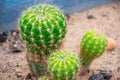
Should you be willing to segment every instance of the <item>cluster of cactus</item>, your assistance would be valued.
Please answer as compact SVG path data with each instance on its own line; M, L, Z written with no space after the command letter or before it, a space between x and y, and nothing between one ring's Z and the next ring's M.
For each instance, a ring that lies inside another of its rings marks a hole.
M20 28L23 40L25 40L27 44L28 49L33 53L40 55L43 54L50 54L48 53L54 50L61 44L61 40L65 37L66 31L66 19L61 11L57 8L53 6L41 5L43 6L37 6L30 8L26 11L23 14L20 20Z
M53 53L61 44L62 39L65 37L67 24L66 23L66 19L61 11L57 8L53 6L41 5L42 6L37 6L30 8L26 11L23 14L20 20L20 29L23 40L27 42L26 43L28 49L31 53L39 58L41 58L41 56L48 55L51 53L52 53L48 60L48 70L51 74L52 75L54 80L69 80L74 79L79 67L79 58L74 54L68 51L57 51ZM90 65L90 64L93 60L94 59L101 55L105 49L107 45L107 40L103 33L99 31L93 30L89 30L84 36L82 40L81 45L80 56L82 64L86 66ZM32 57L28 57L28 58L30 65L36 73L37 74L41 74L42 68L41 64L38 62L41 60L35 61L38 59L33 60L31 59L34 59L33 56ZM37 80L49 80L48 78L42 77L44 78L40 78Z
M81 47L80 56L82 60L81 59L82 64L86 66L90 65L90 64L93 60L94 59L100 56L101 54L102 56L102 54L105 50L107 46L107 39L105 35L101 32L97 30L89 30L84 36L81 43Z
M56 52L52 55L50 57L48 61L48 70L52 75L54 80L70 80L74 77L78 70L79 63L79 59L75 54L68 51L58 51Z

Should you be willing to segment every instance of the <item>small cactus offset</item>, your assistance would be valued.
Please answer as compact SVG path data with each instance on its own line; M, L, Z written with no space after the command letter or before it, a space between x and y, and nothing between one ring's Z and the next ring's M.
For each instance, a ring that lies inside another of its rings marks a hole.
M58 51L56 52L52 55L50 57L48 61L48 70L51 74L53 76L54 80L70 80L74 77L75 77L76 72L77 74L79 63L79 58L74 54L68 51Z
M38 78L38 80L51 80L45 77L40 77L42 78Z
M25 10L20 20L20 28L23 40L25 40L27 42L27 46L29 50L33 53L38 53L40 56L43 52L43 54L48 54L49 52L50 51L55 49L60 45L61 41L65 36L66 32L66 19L62 13L59 9L53 6L47 5L40 5L42 6L37 6L30 8L26 11Z
M82 60L81 59L82 64L86 66L91 65L89 64L93 61L92 60L100 56L101 54L102 56L102 54L105 50L107 46L108 43L107 40L106 36L101 32L97 30L89 30L84 36L81 43L81 47L80 56Z

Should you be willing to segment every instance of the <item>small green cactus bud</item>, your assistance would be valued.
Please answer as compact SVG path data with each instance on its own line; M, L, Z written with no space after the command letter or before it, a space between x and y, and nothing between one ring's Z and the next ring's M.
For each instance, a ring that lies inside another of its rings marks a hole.
M32 53L39 53L37 54L41 55L41 53L48 53L49 50L53 50L53 48L56 49L56 47L59 43L60 45L61 40L65 37L66 31L66 19L60 10L53 6L41 5L43 6L37 6L30 8L26 11L23 14L20 20L20 28L23 40L25 40L27 43L27 45L29 49Z
M93 61L92 60L100 56L101 54L102 56L102 54L105 50L107 46L108 43L107 40L106 36L101 32L97 30L89 30L84 36L81 43L81 47L80 56L82 60L82 64L86 66L91 65L89 64Z
M37 80L51 80L45 77L41 77Z
M70 80L74 77L78 70L79 63L79 59L75 54L68 51L58 51L56 52L52 55L50 57L48 61L48 70L52 75L54 79L55 80Z

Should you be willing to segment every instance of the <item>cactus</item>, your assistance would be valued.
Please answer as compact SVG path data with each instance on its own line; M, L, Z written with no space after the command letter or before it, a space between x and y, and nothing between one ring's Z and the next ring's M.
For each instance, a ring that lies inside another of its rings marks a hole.
M59 9L53 6L43 5L41 6L37 6L30 8L26 11L24 11L22 16L20 20L20 28L23 40L26 41L28 49L33 53L40 55L43 54L50 54L48 53L55 49L61 44L61 40L65 37L66 31L66 19L62 13Z
M74 54L68 51L58 51L56 52L52 55L50 57L48 61L48 70L51 74L53 76L54 80L70 80L75 77L76 72L77 74L79 63L79 58Z
M107 40L106 36L101 32L97 30L89 30L84 36L81 43L81 47L80 56L82 60L81 59L82 64L86 66L90 65L90 64L93 60L94 59L100 56L101 54L102 56L102 54L105 50L107 46L108 43Z
M39 80L51 80L45 77L43 77L38 79Z
M62 13L59 9L53 6L47 5L40 5L42 6L37 6L29 8L28 10L24 11L22 17L20 19L20 25L19 27L21 32L22 38L26 43L28 50L27 56L29 64L31 68L31 69L35 75L40 76L44 74L44 70L46 70L42 67L48 65L46 63L46 62L48 55L54 51L59 48L60 45L63 38L65 37L67 24L66 23L66 19ZM46 66L45 68L47 69ZM42 65L43 63L43 66Z

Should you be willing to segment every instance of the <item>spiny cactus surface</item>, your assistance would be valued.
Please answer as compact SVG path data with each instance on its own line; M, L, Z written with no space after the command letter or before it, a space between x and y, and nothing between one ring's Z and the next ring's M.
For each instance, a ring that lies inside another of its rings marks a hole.
M84 36L81 43L81 47L80 56L82 60L81 60L83 65L87 66L90 65L91 61L97 57L101 55L102 55L102 54L105 50L107 46L107 39L105 35L101 32L97 30L89 30Z
M70 80L74 77L78 70L79 62L79 61L78 57L74 54L68 51L59 51L55 52L52 56L51 55L48 61L48 70L52 75L54 79L55 80Z
M27 45L30 51L37 53L41 54L39 53L41 52L48 51L54 48L60 44L61 40L65 37L66 31L66 19L61 11L57 8L53 6L47 5L43 5L41 6L37 6L27 9L29 10L24 11L22 16L20 20L20 28L23 40L25 40L27 43ZM42 49L44 50L41 50Z

